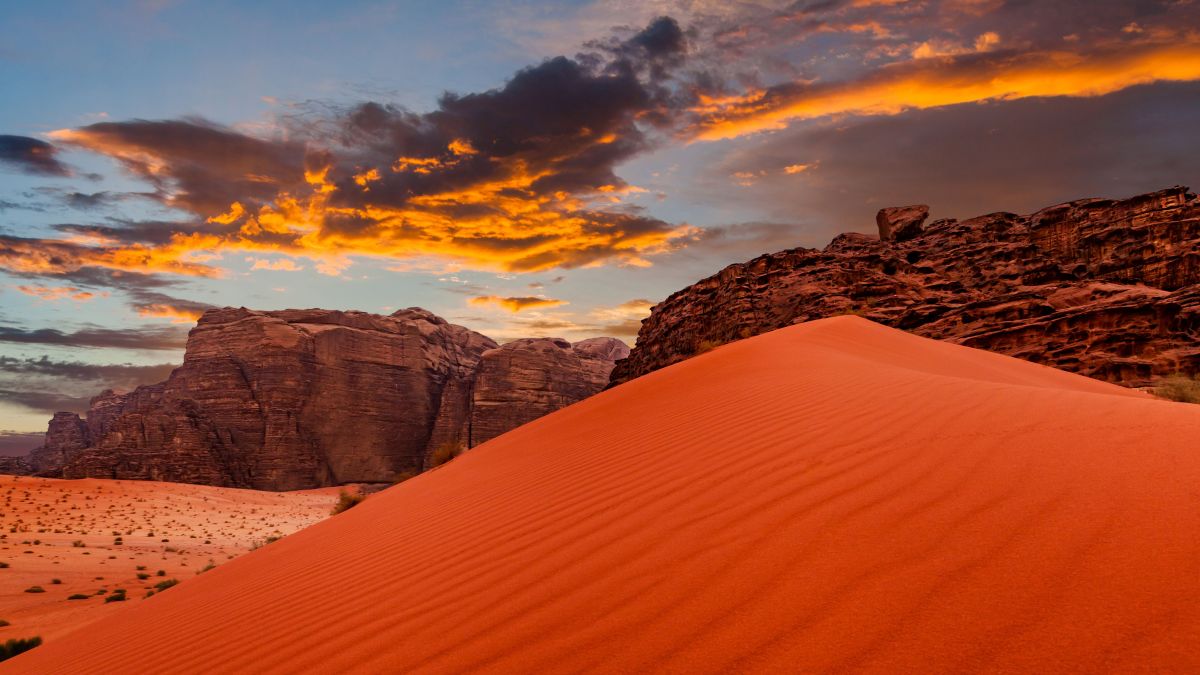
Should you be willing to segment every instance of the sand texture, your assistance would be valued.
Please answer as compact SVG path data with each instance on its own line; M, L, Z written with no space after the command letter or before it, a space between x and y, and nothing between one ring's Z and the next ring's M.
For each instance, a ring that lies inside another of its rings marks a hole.
M286 536L327 516L338 492L337 488L289 493L272 493L168 483L87 479L74 481L0 475L0 560L10 566L0 569L0 618L11 624L0 628L0 640L38 636L49 643L84 625L120 610L123 605L140 603L155 586L169 580L188 581L211 565L220 565L275 537ZM119 589L124 589L127 601L104 602ZM87 595L88 599L67 599L74 595ZM39 586L44 592L25 592Z
M1200 656L1200 409L996 354L924 339L848 316L797 325L724 346L620 386L510 432L437 469L371 497L359 506L217 568L3 664L0 671L33 673L352 672L1198 672Z

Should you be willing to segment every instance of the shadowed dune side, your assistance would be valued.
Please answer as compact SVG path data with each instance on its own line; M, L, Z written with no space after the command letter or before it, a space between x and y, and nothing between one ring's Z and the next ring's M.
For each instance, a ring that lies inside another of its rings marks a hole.
M510 432L444 466L372 497L354 508L2 665L5 672L140 672L451 671L574 672L582 670L704 672L860 670L879 672L988 671L1196 671L1200 663L1200 407L1158 401L1132 391L998 355L919 338L851 316L794 326L726 346L630 382Z

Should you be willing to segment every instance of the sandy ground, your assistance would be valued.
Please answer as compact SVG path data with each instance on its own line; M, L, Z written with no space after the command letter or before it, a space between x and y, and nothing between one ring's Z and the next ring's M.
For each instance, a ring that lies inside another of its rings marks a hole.
M508 433L431 472L374 495L360 505L1 665L4 672L688 672L1199 672L1200 664L1200 409L997 355L911 336L851 316L796 326L725 346L608 391Z
M59 480L0 475L0 561L9 565L0 569L0 618L10 624L0 628L0 640L40 636L48 643L84 625L120 610L123 606L142 602L155 585L171 579L186 582L210 565L220 565L273 537L285 536L327 517L338 492L337 488L287 493L262 492L167 483L101 480ZM125 589L126 602L104 602L117 589ZM73 595L87 595L87 599L67 599ZM45 592L26 592L38 586Z

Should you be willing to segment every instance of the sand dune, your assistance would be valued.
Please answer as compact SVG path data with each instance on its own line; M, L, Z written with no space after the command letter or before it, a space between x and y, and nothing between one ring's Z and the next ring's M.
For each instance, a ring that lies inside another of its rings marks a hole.
M10 624L0 628L0 641L38 636L49 642L95 620L119 611L124 604L141 602L156 585L170 580L187 581L211 565L220 565L272 537L287 535L328 516L337 488L287 493L274 493L169 483L87 479L71 481L0 475L0 560L9 565L0 569L0 618ZM126 602L104 602L123 588ZM37 586L44 592L26 592Z
M852 316L796 326L726 346L616 388L495 439L439 469L369 498L365 503L4 664L7 672L143 672L620 671L722 672L839 671L903 672L1198 671L1200 656L1200 410L1006 357L909 336Z

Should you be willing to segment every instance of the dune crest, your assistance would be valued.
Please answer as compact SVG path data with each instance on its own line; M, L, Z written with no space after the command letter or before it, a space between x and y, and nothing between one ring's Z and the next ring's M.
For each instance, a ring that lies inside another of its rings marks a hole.
M497 438L442 467L372 497L359 506L4 664L6 672L294 672L298 671L729 672L1195 671L1200 665L1200 451L1200 407L1158 401L1127 389L991 353L920 338L849 316L806 323L736 342L612 389Z

